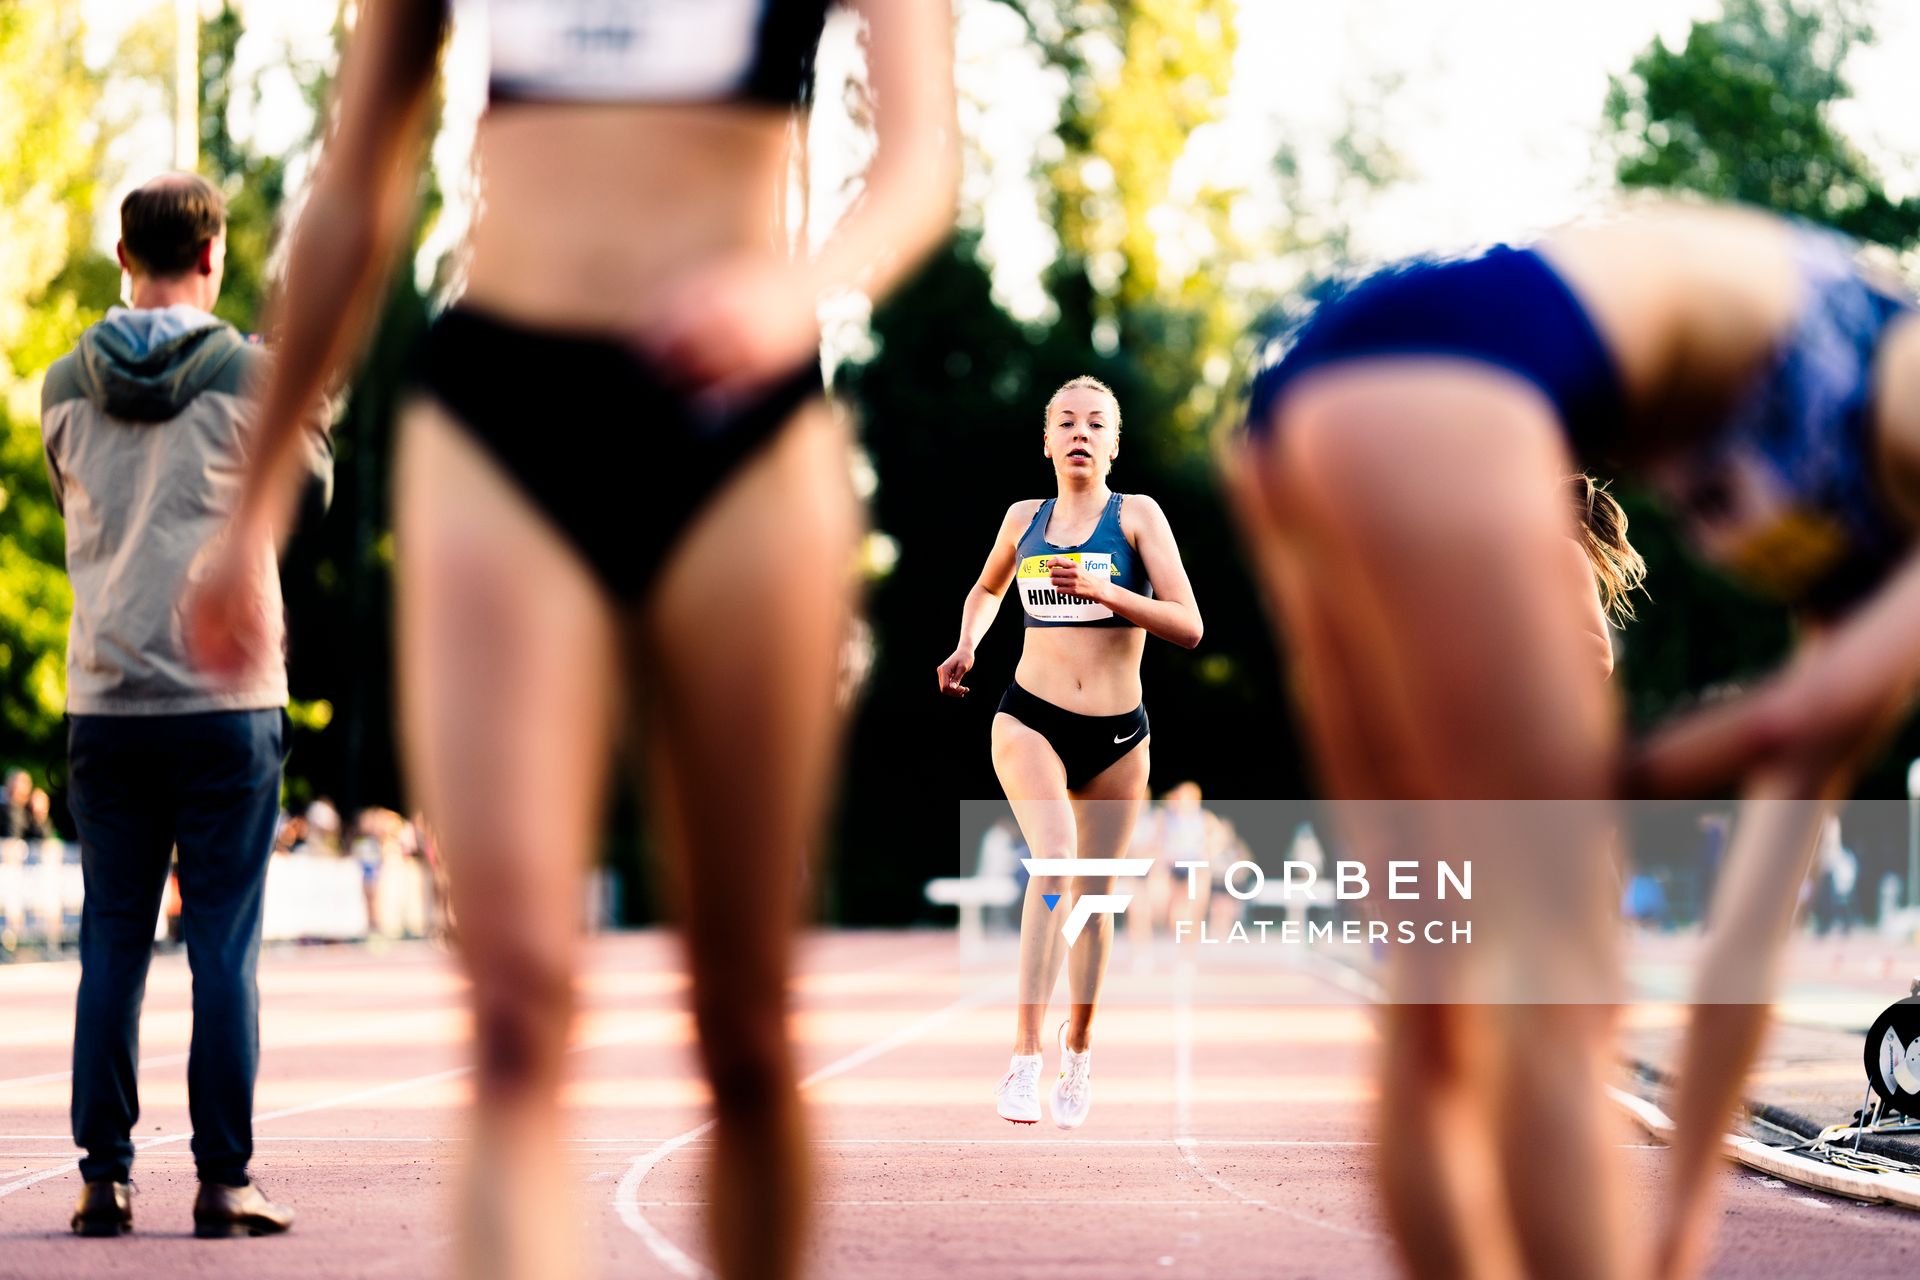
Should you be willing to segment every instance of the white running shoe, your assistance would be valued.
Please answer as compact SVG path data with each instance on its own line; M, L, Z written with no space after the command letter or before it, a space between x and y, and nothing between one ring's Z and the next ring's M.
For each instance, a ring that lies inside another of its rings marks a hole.
M995 1092L998 1114L1010 1122L1018 1124L1037 1124L1041 1113L1038 1092L1038 1082L1042 1068L1042 1056L1038 1054L1026 1055L1016 1054L1011 1057L1009 1071Z
M1060 1070L1050 1097L1050 1109L1056 1124L1062 1130L1076 1129L1084 1122L1091 1108L1091 1049L1077 1053L1069 1049L1066 1042L1067 1023L1063 1021L1059 1030Z

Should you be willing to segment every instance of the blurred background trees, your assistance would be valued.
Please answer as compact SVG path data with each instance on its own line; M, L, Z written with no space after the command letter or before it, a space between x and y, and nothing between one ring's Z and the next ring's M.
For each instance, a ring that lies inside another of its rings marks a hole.
M1167 509L1208 625L1197 651L1149 643L1145 675L1158 791L1191 776L1216 797L1298 797L1312 792L1285 707L1276 652L1211 476L1214 432L1231 418L1250 325L1349 259L1348 220L1385 186L1412 178L1377 107L1395 88L1391 77L1353 85L1346 129L1321 142L1274 122L1257 191L1223 186L1196 157L1218 152L1240 50L1236 0L967 0L1008 19L1060 91L1053 126L1030 162L1035 216L1058 248L1039 276L1045 307L1014 309L995 287L997 266L978 208L913 282L874 311L870 337L838 371L836 391L857 410L873 477L872 520L890 554L870 558L871 663L850 730L847 779L817 887L829 917L852 923L921 919L920 883L955 868L962 840L958 801L998 795L987 752L989 721L1019 653L1018 618L1004 617L982 647L965 702L940 697L931 676L956 639L959 607L1008 504L1053 491L1040 443L1042 405L1060 381L1089 372L1116 387L1126 419L1113 487L1152 495ZM75 5L33 0L0 7L0 764L23 763L57 785L63 770L63 654L67 608L59 521L46 492L37 425L38 373L118 297L118 268L96 248L113 142L134 120L107 81L164 81L173 54L165 7L90 65ZM1848 96L1847 57L1874 37L1865 0L1731 0L1672 44L1651 41L1594 107L1610 177L1624 188L1674 188L1768 204L1903 250L1920 243L1920 206L1892 194L1833 118ZM391 733L387 465L393 403L428 306L422 287L446 265L418 260L398 275L368 361L348 390L338 428L336 505L296 546L287 572L298 732L287 787L295 804L324 793L343 807L403 804ZM199 34L200 167L227 190L232 218L223 317L260 331L279 238L311 160L331 59L293 62L290 72L315 114L306 135L290 146L264 144L251 128L264 89L246 56L243 10L206 4ZM1787 624L1693 567L1650 507L1627 495L1654 577L1621 672L1635 722L1649 723L1714 685L1746 678L1778 658ZM624 796L609 841L637 917L654 910L635 805ZM1900 765L1920 744L1911 733L1866 781L1870 794L1898 794ZM418 246L441 212L427 165ZM1332 168L1334 186L1301 177Z
M43 466L39 421L39 372L66 350L118 290L118 268L92 250L93 219L101 193L100 77L81 58L83 31L78 15L67 6L31 5L0 8L0 760L27 767L41 784L64 777L64 649L71 598L64 571L64 533Z

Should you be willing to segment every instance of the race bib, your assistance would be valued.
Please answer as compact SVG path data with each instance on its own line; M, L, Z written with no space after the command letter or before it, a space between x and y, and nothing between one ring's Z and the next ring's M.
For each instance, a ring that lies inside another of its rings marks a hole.
M1027 557L1021 561L1016 577L1022 605L1027 614L1039 621L1056 622L1089 622L1113 617L1110 609L1091 600L1058 591L1053 587L1048 565L1052 560L1069 560L1077 563L1084 575L1112 577L1116 571L1110 553L1060 552Z

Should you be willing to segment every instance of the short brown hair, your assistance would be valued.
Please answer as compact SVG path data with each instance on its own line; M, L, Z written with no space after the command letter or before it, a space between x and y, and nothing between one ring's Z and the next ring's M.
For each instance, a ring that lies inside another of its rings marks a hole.
M121 205L121 244L130 265L149 275L162 278L182 275L192 268L203 246L224 233L226 222L225 200L217 187L203 177L189 173L170 173L140 186L127 195Z

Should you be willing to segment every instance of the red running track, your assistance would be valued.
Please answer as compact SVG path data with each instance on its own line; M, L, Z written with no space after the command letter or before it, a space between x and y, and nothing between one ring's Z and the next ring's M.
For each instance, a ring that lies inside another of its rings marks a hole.
M1095 1112L1083 1130L1015 1129L994 1116L991 1099L1011 1037L1009 958L963 967L950 934L822 934L808 943L794 1029L810 1072L818 1210L811 1273L836 1277L1362 1277L1394 1274L1370 1172L1383 1153L1371 1126L1372 1015L1357 997L1306 970L1132 971L1121 954L1096 1031ZM155 960L144 1025L136 1236L78 1241L64 1232L77 1181L66 1125L73 963L0 968L0 1278L239 1276L278 1278L417 1276L450 1273L449 1196L458 1172L468 1085L463 984L446 955L411 944L389 949L278 949L262 958L263 1056L257 1107L255 1177L300 1214L291 1236L253 1241L196 1242L189 1233L193 1184L184 1081L189 976L180 956ZM704 1095L691 1059L683 975L670 937L639 933L593 944L568 1098L582 1226L601 1274L642 1277L703 1274ZM1912 1265L1920 1255L1920 1215L1856 1205L1732 1172L1717 1276L1827 1275L1838 1258ZM1648 1218L1662 1191L1664 1154L1623 1131L1639 1216Z

